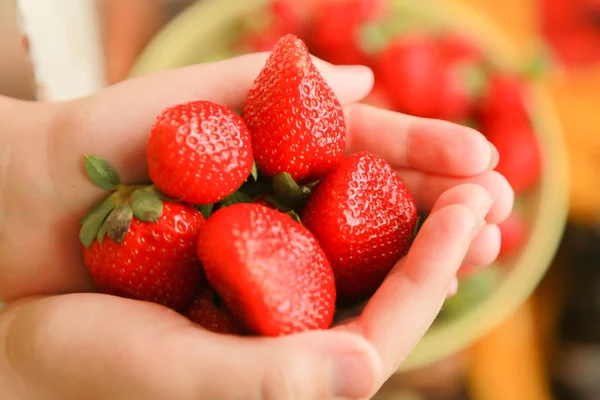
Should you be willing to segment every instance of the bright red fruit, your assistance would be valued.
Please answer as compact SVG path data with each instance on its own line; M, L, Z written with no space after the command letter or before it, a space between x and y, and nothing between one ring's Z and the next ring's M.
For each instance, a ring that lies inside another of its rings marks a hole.
M259 170L265 175L272 176L282 172L288 172L296 181L315 180L323 176L333 168L343 156L346 144L346 127L342 108L338 100L313 63L306 47L302 41L293 35L285 35L276 45L250 91L242 114L251 132L254 157Z
M408 190L389 164L380 158L370 153L357 153L344 158L340 165L324 178L310 196L302 214L302 222L316 237L331 263L335 275L339 301L351 301L361 299L373 293L393 266L409 250L417 217L416 205Z
M481 60L469 54L466 49L458 49L456 44L447 43L432 34L413 34L401 36L384 49L376 61L376 77L379 85L386 87L396 110L420 117L441 119L457 122L467 119L473 110L485 80L481 64Z
M113 240L110 229L107 235L94 240L89 247L84 247L84 262L98 287L105 293L135 299L155 302L176 309L182 309L192 300L202 273L201 266L196 255L196 246L198 234L205 221L201 213L191 206L165 201L162 212L157 222L144 222L133 216L122 239ZM110 215L106 223L110 225L112 221ZM120 229L115 225L116 232Z
M499 259L509 257L517 253L525 243L529 235L529 227L524 217L519 212L513 212L508 218L498 225L501 233L501 246L499 255Z
M244 331L243 327L240 323L226 307L222 304L222 300L212 289L207 288L198 296L197 296L188 309L186 315L191 321L213 332L219 333L240 334Z
M361 49L359 37L361 26L373 19L378 15L381 8L381 0L356 0L336 1L327 0L321 2L315 11L308 39L309 46L315 55L319 56L334 64L366 64L368 57Z
M515 192L519 194L529 189L538 182L542 174L542 155L539 140L535 132L529 124L513 124L511 120L506 120L505 124L498 122L489 129L484 132L487 138L496 148L499 154L499 162L495 170L505 177Z
M227 306L246 327L257 333L270 336L284 335L307 330L328 328L332 321L335 307L336 293L332 269L323 251L312 234L307 229L287 215L259 204L239 203L218 210L209 218L198 239L198 255L204 266L207 278L213 287L222 297Z
M252 147L250 134L243 120L232 109L207 101L195 101L168 108L159 115L152 129L147 151L148 171L151 179L159 190L168 196L192 204L208 204L219 201L236 190L248 177L252 169Z
M530 125L529 106L529 95L526 83L521 76L504 73L495 73L490 76L488 81L487 88L480 105L480 119L484 130L489 127L498 123L504 124L509 120L512 126Z
M415 35L404 35L397 39L379 54L376 64L376 78L381 86L386 87L396 109L408 114L425 117L433 117L437 110L437 94L443 80L439 60L439 51L436 40L430 35L413 34Z

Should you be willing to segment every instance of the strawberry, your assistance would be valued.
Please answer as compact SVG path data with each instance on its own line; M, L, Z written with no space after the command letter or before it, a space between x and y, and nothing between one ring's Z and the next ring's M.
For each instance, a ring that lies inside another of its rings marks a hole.
M232 110L224 106L206 101L195 101L167 108L159 115L151 131L147 152L148 170L151 179L160 191L170 197L194 204L208 204L219 201L237 189L248 177L252 169L252 147L250 134L243 120Z
M222 299L211 288L205 288L194 300L186 312L186 316L193 322L201 326L210 331L218 333L240 334L244 331L243 327L226 307L222 303Z
M254 157L259 170L265 175L273 176L279 173L287 172L296 180L317 180L331 170L342 159L346 144L346 127L342 108L337 98L314 65L306 47L302 41L293 35L285 35L276 45L250 91L243 109L243 116L251 132Z
M484 132L487 138L496 148L499 154L499 162L495 170L505 177L517 195L518 194L525 192L537 183L541 177L542 173L542 157L539 139L530 124L520 124L513 122L514 120L505 119L503 122L498 121Z
M499 259L507 258L517 253L525 243L529 234L529 227L524 217L518 212L513 211L513 212L508 218L498 225L501 233L501 246L499 255Z
M482 69L479 63L455 56L448 57L438 38L430 34L415 33L408 35L403 35L384 48L375 61L375 66L377 85L386 87L396 110L420 117L443 119L457 122L467 118L473 109L482 87L485 82Z
M320 3L314 14L308 39L309 46L314 54L334 64L368 64L368 56L361 48L359 39L361 27L366 23L373 20L379 15L382 8L381 0L349 0L345 1L327 0Z
M448 63L463 62L483 63L485 61L483 51L472 38L467 35L466 34L454 31L447 31L440 38L440 45L443 59Z
M503 123L508 120L512 121L513 125L529 124L530 120L528 108L529 106L529 94L525 82L521 76L505 73L494 73L489 78L486 90L481 100L479 114L479 118L484 129L499 122Z
M304 227L285 214L258 204L238 203L218 210L208 219L198 239L198 255L204 266L207 279L233 313L247 328L259 334L270 336L286 335L311 329L324 329L330 326L334 314L336 294L332 269L323 251L312 234Z
M417 217L416 205L408 190L389 164L375 155L364 152L348 156L331 172L318 185L311 194L301 216L302 222L315 236L326 253L335 275L339 301L350 301L359 300L373 293L393 266L408 250L411 244Z
M115 190L108 198L98 204L82 221L80 239L83 245L84 262L99 289L105 293L135 299L155 302L179 310L186 306L192 299L202 277L202 270L195 251L198 234L205 221L201 213L191 206L164 200L152 186L125 186L120 184L118 176L105 160L92 156L86 156L85 166L91 180L102 188Z

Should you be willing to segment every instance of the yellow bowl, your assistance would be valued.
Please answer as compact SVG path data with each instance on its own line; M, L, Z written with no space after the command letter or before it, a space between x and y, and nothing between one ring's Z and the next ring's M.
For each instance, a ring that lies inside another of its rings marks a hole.
M539 185L524 197L525 209L530 220L530 239L517 257L504 263L501 267L507 271L502 280L485 300L461 314L434 324L399 370L404 371L424 366L467 347L508 316L532 293L550 264L563 232L568 210L567 158L559 121L543 84L532 84L535 112L543 117L537 126L544 154L544 171ZM230 38L232 23L267 3L270 0L204 0L193 5L175 19L159 33L144 51L133 70L134 75L222 58L224 45ZM420 24L463 30L475 35L494 63L502 68L514 68L520 64L519 53L492 25L470 8L454 1L428 2L416 2L412 0L393 0L393 4L416 25Z

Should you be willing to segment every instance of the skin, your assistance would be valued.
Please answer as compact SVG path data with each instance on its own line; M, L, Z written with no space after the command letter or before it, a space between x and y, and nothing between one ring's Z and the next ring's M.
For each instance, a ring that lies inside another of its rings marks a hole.
M206 99L239 109L249 88L266 59L266 54L253 54L224 61L159 73L126 81L86 98L60 103L30 103L0 98L0 188L0 298L10 303L0 311L0 386L9 398L164 399L297 399L366 398L372 395L406 358L435 318L449 290L455 290L455 274L462 262L484 266L497 257L500 237L496 224L505 219L512 209L513 192L504 178L491 170L498 161L493 149L479 132L445 122L421 119L356 104L370 92L374 78L366 67L337 67L314 60L344 105L349 129L348 152L372 151L386 158L407 184L421 207L433 210L406 257L399 262L359 316L329 330L311 332L280 338L246 338L213 334L199 328L163 306L97 294L83 265L78 236L78 221L104 193L89 182L82 169L82 154L92 153L110 160L127 184L146 180L145 146L154 117L166 106L195 99Z

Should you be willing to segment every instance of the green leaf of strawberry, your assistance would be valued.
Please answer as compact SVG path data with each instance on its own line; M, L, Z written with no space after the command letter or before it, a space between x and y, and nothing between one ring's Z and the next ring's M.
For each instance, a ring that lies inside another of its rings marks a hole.
M146 222L157 222L159 219L163 211L163 203L158 193L153 190L138 190L133 193L132 197L131 206L134 216L140 220Z
M113 211L117 204L117 197L115 193L105 200L97 204L88 215L84 218L82 226L80 230L80 240L87 249L90 245L96 237L106 220L108 215Z
M273 177L272 186L273 184L273 191L276 197L283 205L293 209L302 207L306 201L308 196L310 193L310 189L305 186L299 186L288 172L284 172L278 174Z
M285 213L290 216L293 220L299 223L302 223L301 220L300 216L293 210L290 210Z
M130 204L125 203L116 207L108 217L105 222L107 235L110 238L115 242L119 244L123 242L124 238L130 227L133 217L133 210Z
M252 199L247 195L244 193L240 191L235 191L220 202L221 207L224 207L240 203L252 203Z
M208 219L212 212L214 207L214 203L210 203L210 204L203 205L199 205L195 206L197 210L201 212L204 218Z
M258 181L259 176L258 174L258 170L256 162L253 162L252 166L251 175L255 182Z
M100 157L89 155L85 155L85 159L84 163L86 172L88 176L94 184L101 188L108 190L115 190L120 184L119 176L109 163Z

